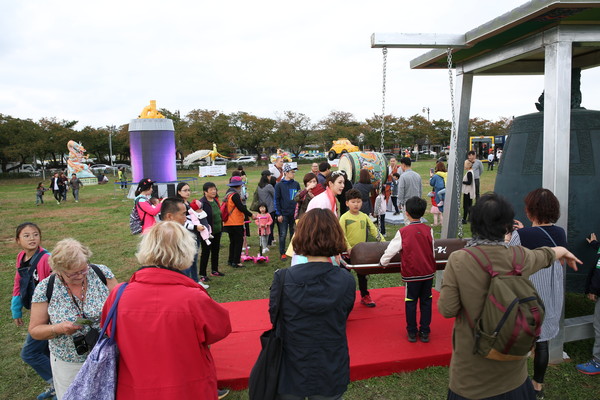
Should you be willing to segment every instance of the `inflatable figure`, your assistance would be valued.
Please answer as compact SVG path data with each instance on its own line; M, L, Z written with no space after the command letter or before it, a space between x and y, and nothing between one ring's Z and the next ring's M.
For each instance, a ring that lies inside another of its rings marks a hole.
M83 154L87 151L80 143L70 140L67 144L69 154L67 162L69 171L69 175L75 173L79 178L94 177L94 174L90 170L88 165L84 163L84 160L88 159L88 156Z
M215 165L215 161L216 157L229 158L221 154L217 151L217 147L215 143L213 143L213 151L207 150L199 150L186 156L183 162L183 166L188 166L195 161L202 159L209 158L211 159L211 165Z
M151 100L149 105L145 107L142 111L139 116L140 119L148 119L165 118L161 113L157 111L156 104L156 100Z
M279 157L281 157L282 158L284 162L292 162L292 159L289 153L284 151L283 150L278 148L277 151L278 152L274 155L271 155L270 158L271 163L275 163L276 159Z

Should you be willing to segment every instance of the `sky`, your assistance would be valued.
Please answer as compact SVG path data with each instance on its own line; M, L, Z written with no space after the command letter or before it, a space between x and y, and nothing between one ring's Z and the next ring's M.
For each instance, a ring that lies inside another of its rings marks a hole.
M302 2L276 1L194 1L172 0L167 2L127 0L95 2L64 0L54 2L32 0L4 2L0 16L0 114L36 120L44 117L79 121L75 128L121 125L136 117L151 100L156 100L158 107L185 114L195 109L218 110L227 114L242 111L262 117L276 118L288 110L306 114L315 124L333 111L351 112L359 121L381 114L382 106L382 51L370 47L371 33L464 33L523 4L524 0L487 1L475 0L422 0L417 2L382 0L306 0ZM410 70L410 60L424 53L427 49L390 49L388 53L386 114L409 117L429 107L431 119L451 119L450 95L447 70ZM475 76L470 116L494 120L536 112L534 104L543 89L543 76ZM582 72L583 107L600 110L600 67Z

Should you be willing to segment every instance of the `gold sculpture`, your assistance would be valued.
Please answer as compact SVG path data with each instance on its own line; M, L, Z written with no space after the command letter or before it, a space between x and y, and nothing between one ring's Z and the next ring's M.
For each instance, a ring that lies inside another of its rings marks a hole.
M151 100L149 105L143 108L143 109L139 116L140 119L148 119L165 118L161 113L157 111L156 104L156 100Z

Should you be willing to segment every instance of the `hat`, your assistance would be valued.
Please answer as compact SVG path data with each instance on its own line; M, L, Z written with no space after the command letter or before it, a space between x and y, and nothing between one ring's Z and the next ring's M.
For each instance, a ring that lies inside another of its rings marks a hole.
M141 180L138 185L138 190L143 191L145 191L151 188L155 182L148 178L145 178Z
M290 165L291 164L285 164L283 168L283 172L284 174L288 172L297 170L299 168L295 168Z
M267 170L264 170L261 172L261 176L268 176L272 175L271 171Z
M234 176L230 179L230 183L227 184L227 186L233 187L242 186L244 183L241 177L239 176Z

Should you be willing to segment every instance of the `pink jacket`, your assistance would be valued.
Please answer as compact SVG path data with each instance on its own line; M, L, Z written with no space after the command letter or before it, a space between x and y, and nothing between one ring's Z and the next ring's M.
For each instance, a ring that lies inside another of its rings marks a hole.
M260 236L265 236L270 234L271 232L271 226L273 222L271 215L267 213L267 214L263 215L259 214L255 217L255 222L258 227L258 232Z
M333 211L337 214L337 204L332 205L328 195L327 190L326 190L313 198L310 202L307 208L306 212L310 211L310 210L318 208L325 209L329 209Z
M144 196L138 202L138 206L140 210L138 210L139 215L142 222L142 235L156 223L156 219L154 217L160 213L162 202L155 206L150 203Z

